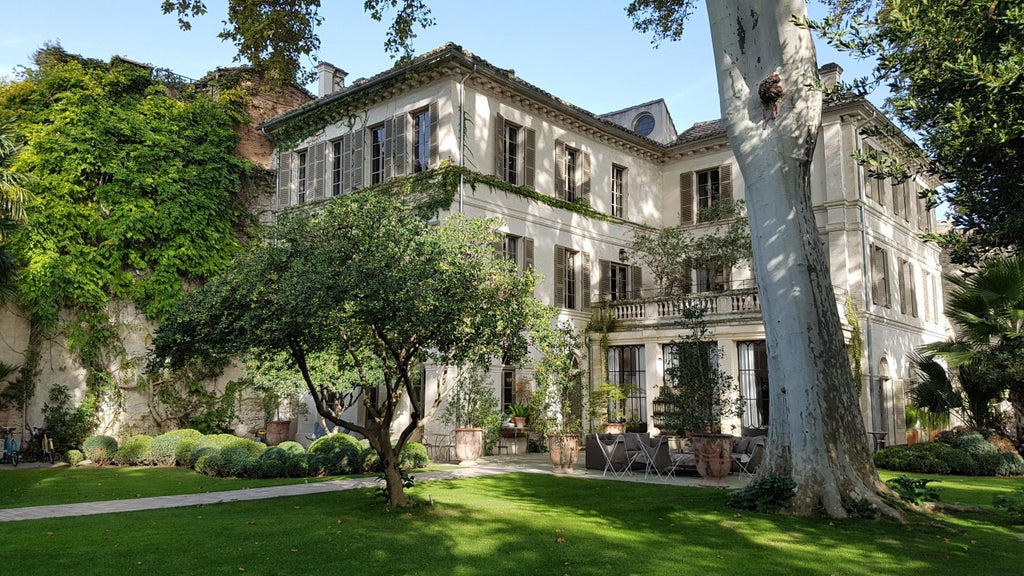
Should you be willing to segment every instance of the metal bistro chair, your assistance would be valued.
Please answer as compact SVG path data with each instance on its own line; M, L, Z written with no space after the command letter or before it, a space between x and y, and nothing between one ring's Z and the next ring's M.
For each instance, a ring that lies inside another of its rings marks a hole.
M608 471L611 471L615 477L620 477L629 472L631 467L637 456L636 454L630 456L626 451L626 445L624 436L620 435L614 438L611 443L604 442L600 436L595 434L595 438L605 460L605 466L601 476L606 476Z
M659 479L666 478L674 471L675 466L669 455L668 448L667 439L662 436L650 438L640 438L639 442L642 452L642 457L645 464L645 471L644 475L645 479L653 472Z
M763 439L760 438L755 441L754 447L749 454L734 455L733 460L738 466L741 473L749 477L752 477L764 459L766 447Z
M428 451L428 456L435 462L449 462L455 447L453 438L451 433L446 434L440 433L430 434L430 441L424 445Z

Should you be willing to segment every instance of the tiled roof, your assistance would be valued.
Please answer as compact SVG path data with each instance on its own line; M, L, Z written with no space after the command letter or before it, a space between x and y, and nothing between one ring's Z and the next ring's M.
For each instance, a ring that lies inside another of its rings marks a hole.
M725 129L721 119L699 122L682 132L675 141L676 144L683 144L712 138L725 136Z

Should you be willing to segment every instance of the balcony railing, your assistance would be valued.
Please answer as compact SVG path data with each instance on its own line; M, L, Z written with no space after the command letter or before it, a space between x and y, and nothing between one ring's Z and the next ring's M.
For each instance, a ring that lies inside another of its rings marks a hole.
M629 300L605 301L594 304L596 318L602 320L617 320L651 324L677 320L682 318L684 310L689 307L699 307L705 309L705 318L709 321L732 319L760 319L761 312L756 287L736 290L668 296L660 296Z

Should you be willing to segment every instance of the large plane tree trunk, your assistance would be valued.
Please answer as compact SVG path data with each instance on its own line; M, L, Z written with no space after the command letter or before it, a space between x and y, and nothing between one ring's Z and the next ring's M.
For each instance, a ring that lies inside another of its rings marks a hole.
M744 181L756 273L769 353L771 419L768 442L768 458L759 471L759 475L792 477L798 485L791 511L800 515L822 510L834 517L846 516L843 499L866 499L887 513L896 514L878 495L886 490L874 469L844 343L837 306L811 206L810 167L820 125L822 95L810 87L818 76L812 35L792 22L806 15L805 0L716 0L707 2L719 84L723 120Z

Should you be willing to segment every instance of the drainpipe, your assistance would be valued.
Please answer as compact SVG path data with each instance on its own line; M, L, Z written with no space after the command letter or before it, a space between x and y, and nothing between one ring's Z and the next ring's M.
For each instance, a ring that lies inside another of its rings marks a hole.
M475 63L472 70L463 77L459 84L459 127L460 153L459 164L460 168L464 168L465 164L465 109L465 91L464 87L465 81L478 69ZM464 209L463 203L464 201L464 176L460 170L459 189L459 213L463 213Z
M870 420L869 425L874 428L873 397L872 385L875 375L871 352L872 334L872 324L870 316L871 294L872 269L870 247L868 242L865 203L866 202L863 178L858 173L857 184L859 207L860 229L862 245L862 256L864 264L864 290L865 313L864 322L865 328L864 349L868 363L868 381L866 387Z

